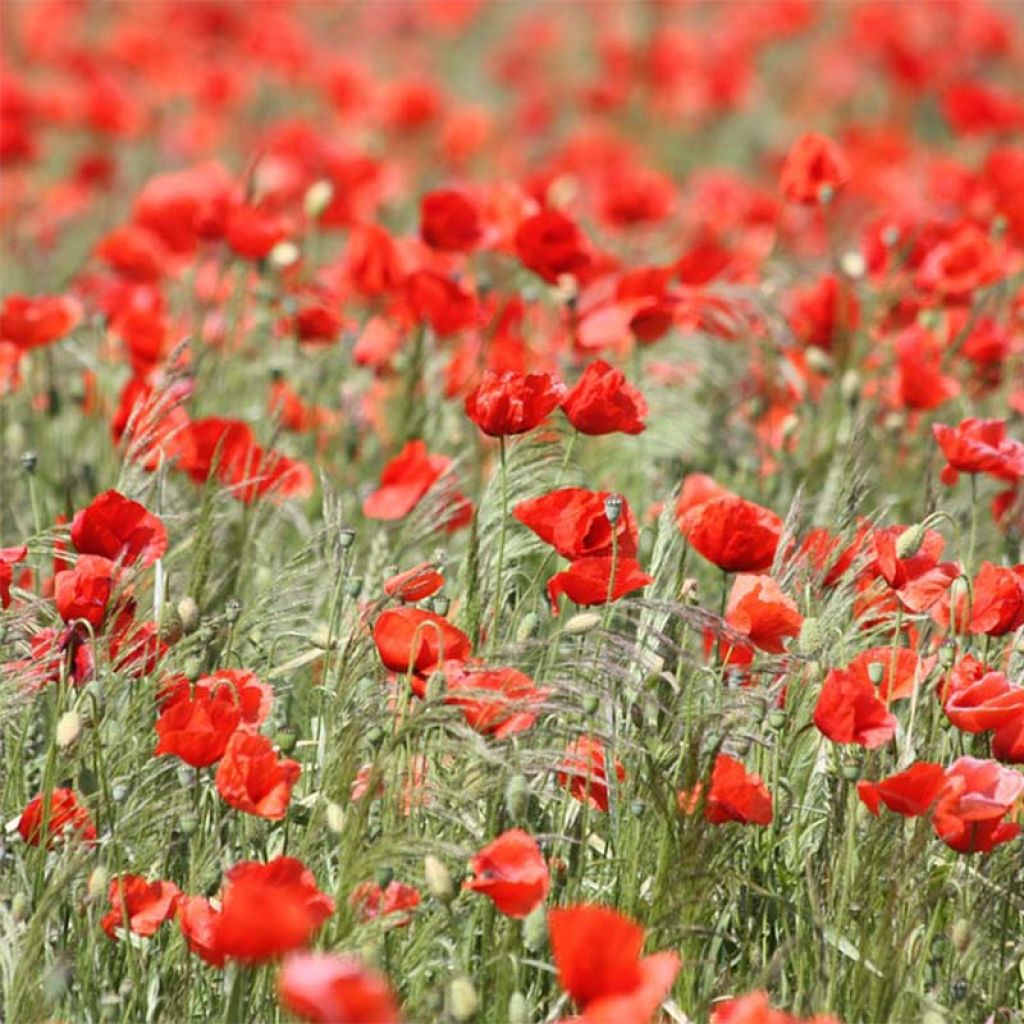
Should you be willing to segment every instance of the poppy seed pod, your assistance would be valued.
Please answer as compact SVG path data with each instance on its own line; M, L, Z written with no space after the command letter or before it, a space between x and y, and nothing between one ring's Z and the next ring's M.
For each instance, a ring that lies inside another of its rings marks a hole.
M615 525L619 520L622 514L623 502L622 496L617 494L609 494L604 500L604 505L605 515L608 521L611 525Z
M885 674L885 666L880 662L873 662L868 665L867 671L868 676L873 685L878 686L882 684Z
M200 624L200 611L197 603L192 597L186 596L179 601L177 607L177 614L181 624L182 632L186 635L193 634Z

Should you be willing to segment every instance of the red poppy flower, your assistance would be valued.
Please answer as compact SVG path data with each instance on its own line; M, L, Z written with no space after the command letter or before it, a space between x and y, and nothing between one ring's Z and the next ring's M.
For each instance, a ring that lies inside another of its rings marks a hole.
M162 924L175 916L180 891L173 883L166 881L149 882L141 876L128 874L113 879L109 885L108 898L112 909L102 919L101 926L109 938L116 940L118 928L144 937L152 936Z
M817 1014L810 1018L798 1018L786 1012L772 1008L767 992L756 991L741 996L716 1003L711 1015L710 1024L842 1024L837 1018L827 1015Z
M877 694L869 679L846 669L834 669L826 676L814 711L814 723L823 734L837 743L856 744L872 749L885 743L895 735L897 720L889 711L886 703Z
M429 563L424 563L391 577L385 581L383 588L387 596L396 598L404 603L413 603L424 600L438 592L444 584L444 577Z
M428 324L439 337L447 337L474 326L478 318L478 304L473 294L456 282L440 274L420 269L406 278L406 292L410 308L418 321Z
M896 365L893 377L892 402L896 407L917 411L927 411L935 409L960 394L961 386L957 378L943 372L945 353L939 340L919 324L914 324L899 334L896 340Z
M95 631L99 631L106 615L114 590L117 573L116 563L107 558L95 555L81 555L73 568L57 573L54 582L54 595L58 613L67 624L81 620L87 622Z
M811 132L803 135L795 142L786 157L782 167L780 185L783 196L790 202L813 205L828 202L850 177L849 164L842 150L834 140L819 133Z
M42 794L35 797L27 804L18 821L18 832L28 845L38 846L42 842L45 822L46 847L51 849L58 838L69 836L90 844L96 842L97 832L86 807L80 804L73 790L65 788L58 788L51 791L47 808Z
M956 484L960 472L969 474L986 473L1001 479L1013 481L1024 475L1024 444L1007 437L1006 421L971 418L962 421L955 427L936 423L931 429L948 463L941 473L941 480L948 485Z
M475 876L464 883L464 888L482 893L490 898L501 913L514 918L522 918L531 913L547 897L550 881L548 867L534 838L522 830L514 829L505 832L479 851L469 862Z
M210 675L201 677L192 686L183 675L172 676L164 680L157 694L158 707L161 712L166 711L170 706L191 699L192 695L232 701L238 705L241 716L239 729L256 732L269 715L273 702L273 689L250 671L237 669L221 669Z
M435 249L453 252L469 252L478 244L483 233L479 212L473 202L463 193L455 190L445 189L426 193L421 200L421 221L420 234L425 243Z
M966 299L977 289L1001 279L1004 272L995 245L989 235L974 224L969 222L961 225L948 237L937 242L925 255L916 273L914 282L917 287L956 300Z
M890 646L872 648L862 652L852 659L845 669L850 674L871 681L871 666L878 665L882 681L872 684L877 686L879 695L886 702L910 697L934 664L934 658L920 658L914 651L902 647L894 648Z
M794 333L804 344L830 352L836 341L846 333L855 330L859 326L860 313L859 304L853 290L834 274L826 274L809 286L795 289L789 293L787 304L789 321Z
M734 495L728 494L700 502L685 509L677 508L678 525L684 536L699 553L724 571L749 573L765 571L771 567L781 537L783 526L782 520L773 512L755 503Z
M0 548L0 608L7 609L11 603L11 587L14 581L13 566L27 557L28 551L27 545L12 547Z
M281 218L276 214L247 204L239 203L229 210L224 227L224 238L228 245L236 254L244 259L255 261L266 259L277 244L287 238L287 231Z
M772 797L760 775L748 773L742 763L726 754L720 753L716 758L704 807L704 818L715 825L730 822L764 825L770 824L773 814Z
M880 804L884 803L890 810L906 817L919 817L928 813L946 784L945 770L940 765L929 762L916 762L907 769L876 782L862 781L857 784L857 795L873 815L877 816Z
M405 927L411 922L411 915L406 912L417 908L421 900L420 892L414 887L393 880L384 888L372 881L361 883L351 893L349 901L359 920L365 923L378 918L388 918L389 927Z
M124 444L129 461L139 462L147 471L154 471L164 462L176 462L180 469L187 471L191 469L195 455L190 421L181 403L190 393L191 385L180 383L161 389L133 375L125 384L121 391L118 406L111 419L111 433L116 444Z
M558 614L558 601L563 594L578 605L589 606L606 604L654 582L654 578L644 572L635 557L588 556L574 561L569 568L556 574L548 581L547 590L553 614ZM611 578L614 566L614 580Z
M515 518L526 526L545 542L553 546L559 555L572 561L593 556L611 554L613 549L611 524L606 513L606 500L612 496L610 492L594 492L579 488L564 488L517 504L512 511ZM629 504L623 500L620 516L615 526L618 556L626 558L636 557L639 530Z
M654 1014L669 992L680 968L680 958L672 951L641 957L645 934L641 926L613 910L597 906L578 905L549 911L548 922L552 949L560 983L588 1020L645 1024Z
M1024 715L1024 686L1014 686L1002 672L987 671L979 675L971 671L972 665L962 665L959 671L950 672L950 684L944 696L943 708L948 719L958 728L969 733L978 733L1004 727L1011 721ZM985 667L978 665L979 670Z
M570 274L580 278L590 269L592 259L589 241L574 221L558 211L548 209L540 212L524 220L518 227L515 237L516 254L523 265L551 284L555 284L562 275Z
M114 229L101 239L95 250L95 254L119 274L137 283L154 284L162 278L168 269L170 254L159 236L137 224L128 223Z
M641 392L627 381L624 374L603 360L597 360L587 366L577 383L562 400L561 408L572 425L581 433L596 436L619 432L639 435L645 428L644 420L648 414L647 402Z
M524 732L533 726L537 717L537 709L548 696L549 691L537 687L532 679L524 673L512 668L488 668L468 662L448 660L443 665L446 688L445 702L457 706L462 712L469 726L480 733L502 739Z
M167 536L162 521L139 503L129 499L115 490L109 490L96 497L88 507L77 512L71 524L71 541L81 554L97 555L126 564L133 564L141 558L143 565L150 565L165 553L167 546Z
M60 340L70 334L81 321L83 314L81 303L69 296L42 296L33 298L12 294L7 297L0 313L0 341L9 342L23 351L47 345Z
M301 767L296 761L279 757L270 740L258 734L239 731L231 735L217 769L215 779L218 792L227 804L246 813L272 820L284 819L291 797L291 790L301 774Z
M1024 714L1019 714L994 730L992 741L992 753L995 758L1001 761L1014 764L1024 764Z
M1024 626L1024 564L1010 568L997 566L989 562L983 562L973 582L970 625L971 632L994 637L1006 635ZM957 621L963 621L958 614Z
M403 607L385 610L378 616L373 633L379 656L386 668L393 672L427 674L449 659L460 661L468 659L471 653L471 642L463 632L439 615L420 609Z
M923 612L932 607L947 591L959 572L959 567L954 563L940 563L939 559L945 546L945 539L935 531L923 530L920 543L913 553L901 554L901 546L907 542L903 535L913 527L892 526L875 531L870 538L875 558L866 571L875 572L882 577L906 609L915 612Z
M405 273L398 248L393 238L380 226L373 224L365 224L354 227L350 234L345 256L345 268L352 285L359 294L371 298L396 291L404 281Z
M423 440L408 441L399 454L383 468L379 488L365 499L362 506L364 515L370 519L391 520L402 519L411 512L434 485L452 467L452 460L444 456L430 454Z
M937 835L950 847L962 853L990 852L995 846L1013 839L1020 834L1021 826L1004 820L1024 792L1024 775L993 762L966 756L958 759L946 772L946 784L933 812L933 826Z
M178 701L165 709L155 723L159 739L153 755L172 754L194 767L206 767L216 762L223 756L229 740L238 727L242 714L236 702L229 697L197 693L190 699Z
M248 964L262 963L306 945L334 909L334 900L318 890L313 873L295 858L278 856L266 864L248 861L239 863L226 872L219 912L204 898L183 898L178 917L180 926L191 949L207 962L219 966L227 959L236 959Z
M609 805L605 752L600 740L585 736L571 742L558 766L557 775L558 784L567 788L575 799L603 812L607 812ZM626 774L623 765L616 759L614 770L618 782L624 781Z
M741 574L735 578L726 607L725 622L731 629L748 637L752 646L769 653L780 654L785 652L785 639L799 634L804 619L794 601L784 593L772 576Z
M399 1024L400 1018L398 1004L385 979L362 965L357 958L328 953L295 953L285 960L278 983L281 1002L286 1009L303 1019L321 1024Z
M470 419L488 436L499 437L525 433L535 428L547 418L559 404L565 393L565 385L551 372L524 374L514 371L498 372L487 370L476 388L465 400L465 410Z

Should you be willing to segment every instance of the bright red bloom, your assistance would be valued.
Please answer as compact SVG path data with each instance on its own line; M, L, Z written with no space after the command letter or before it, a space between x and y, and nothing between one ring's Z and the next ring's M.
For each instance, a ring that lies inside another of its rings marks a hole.
M58 613L67 624L82 620L89 623L95 631L99 631L106 615L114 590L117 572L116 564L108 558L95 555L81 555L73 568L57 573L54 582L54 595Z
M552 949L560 984L582 1011L586 1020L645 1024L654 1014L669 992L681 965L677 953L663 952L642 958L644 932L641 926L613 910L597 906L578 905L549 911L548 922Z
M468 725L480 733L502 739L524 732L534 725L538 711L550 691L537 687L533 680L523 672L508 667L489 668L466 662L448 660L443 665L446 688L445 702L457 706L462 712Z
M413 603L424 600L438 592L444 584L444 578L431 564L426 562L389 578L383 585L384 593L390 597L396 597L404 603Z
M805 287L795 289L788 295L788 318L794 333L804 344L831 352L836 341L845 333L856 330L860 317L859 304L853 290L834 274L826 274L812 284Z
M482 893L490 898L501 913L514 918L526 917L546 898L550 883L549 870L535 838L520 829L513 829L505 832L479 851L469 862L475 877L464 882L464 888Z
M468 329L476 324L478 317L477 301L471 292L446 276L426 270L419 270L406 278L406 292L410 309L420 322L428 324L439 337L447 337Z
M211 675L200 677L192 687L183 675L172 676L164 680L157 694L158 705L161 712L178 703L190 700L193 695L231 701L237 704L241 712L240 729L253 732L259 729L270 713L273 702L273 691L271 686L261 681L250 671L238 669L219 669Z
M1024 686L1014 686L1001 671L982 671L986 667L965 658L958 669L950 673L950 683L944 697L943 708L948 719L958 728L969 733L978 733L1001 728L1024 715Z
M469 252L478 244L483 233L479 212L473 202L464 193L454 190L439 190L425 194L421 201L421 221L420 234L425 243L435 249L454 252Z
M516 253L523 265L551 284L555 284L562 275L569 274L580 277L590 270L592 259L589 241L575 222L556 210L543 210L521 222L516 232L515 239Z
M603 555L582 558L574 561L569 568L556 574L548 581L547 590L553 614L558 614L558 601L563 594L578 605L589 606L606 604L654 582L654 578L645 573L637 560L630 557ZM614 580L611 578L614 566Z
M1012 482L1024 475L1024 443L1008 438L1005 420L963 419L957 427L937 423L932 426L933 434L948 462L941 475L942 481L948 485L956 484L960 472L969 474L984 473Z
M510 370L499 373L488 369L474 391L466 397L465 410L470 419L487 435L497 437L526 433L541 424L558 406L565 394L565 385L553 374L548 372L524 374Z
M869 679L847 669L834 669L826 676L814 711L814 723L825 736L837 743L856 744L872 749L885 743L895 735L897 721L889 711L886 702L879 697Z
M115 490L109 490L96 497L87 508L80 510L75 514L71 527L71 541L81 554L97 555L126 564L132 564L141 558L143 565L150 565L165 553L167 546L167 534L161 520L139 503L129 499Z
M773 814L772 797L760 775L748 773L742 763L727 754L719 753L716 758L704 806L704 818L715 825L730 822L765 825L771 822Z
M873 815L877 816L880 803L884 803L890 810L906 817L919 817L928 813L946 785L945 771L941 765L928 762L916 762L907 769L876 782L862 781L857 784L857 795Z
M12 294L7 297L0 313L0 341L11 343L23 351L56 342L69 335L81 321L83 313L81 305L77 300L69 296L43 296L32 298Z
M745 635L753 646L768 653L780 654L785 652L784 640L799 634L804 619L794 601L784 593L772 576L740 574L734 580L726 607L725 622L732 630Z
M943 596L959 573L956 563L939 562L946 541L937 531L925 530L915 552L901 555L901 538L911 527L894 526L875 531L870 539L876 557L866 571L873 571L882 577L905 608L916 613L926 611Z
M109 885L108 898L112 908L102 919L101 926L108 937L116 940L118 928L145 937L152 936L162 924L175 916L181 891L170 881L158 881L148 882L142 876L128 874L113 879Z
M246 813L272 820L280 820L285 816L291 797L291 790L301 774L301 768L297 761L279 757L270 740L258 734L239 731L230 736L216 772L216 785L218 792L227 804Z
M842 150L834 140L819 133L811 132L803 135L796 141L785 158L781 173L780 186L783 196L790 202L812 205L818 205L829 201L850 176L849 164Z
M0 608L7 609L11 603L11 596L10 589L14 581L13 566L27 557L28 551L27 545L12 547L0 548Z
M570 794L578 801L588 803L591 807L607 813L609 805L605 751L600 741L592 737L582 736L570 743L558 767L557 778L558 784L569 789ZM623 765L616 759L614 770L618 782L624 781L626 774Z
M431 490L451 470L452 460L444 456L430 454L423 440L408 441L400 453L383 468L379 487L364 500L362 508L366 518L391 521L401 519L408 515ZM449 532L468 522L472 515L472 505L459 494L454 494L449 503L445 527Z
M392 927L405 927L411 922L411 915L407 912L416 908L422 899L419 892L415 887L393 880L384 888L370 880L355 887L348 900L355 911L358 919L364 923L382 917L390 918L388 924Z
M1021 826L1004 820L1024 792L1024 774L1004 767L995 762L966 756L958 759L946 772L946 784L933 813L933 826L937 835L953 849L963 853L989 852L997 845L1012 840L1020 834Z
M689 542L701 555L726 572L760 572L771 568L784 526L782 520L773 512L755 503L734 495L726 494L682 508L677 505L677 518L680 530Z
M80 804L73 790L65 788L56 788L50 793L48 810L44 808L44 797L41 793L27 804L18 821L18 832L28 845L38 846L42 842L45 818L46 846L50 849L58 838L67 835L87 843L95 843L97 832L86 807Z
M948 237L934 245L925 256L915 276L915 286L924 290L938 293L944 297L955 300L966 299L977 289L1001 279L1004 272L995 246L988 234L973 223L968 222L962 225Z
M278 856L266 864L249 861L239 863L226 872L219 912L204 898L184 898L177 918L190 948L207 962L219 966L227 959L236 959L248 964L262 963L306 945L323 923L334 912L334 900L318 890L313 873L296 858Z
M278 215L251 205L239 203L228 212L224 228L225 241L236 254L244 259L255 261L263 260L269 255L276 245L288 236L284 223Z
M469 658L471 651L471 641L463 632L442 617L426 610L402 607L386 610L379 615L374 626L373 635L381 661L391 672L427 674L447 660L463 661Z
M845 671L855 676L871 681L870 672L872 664L880 666L881 682L875 683L880 697L887 702L910 697L934 664L934 658L921 659L914 651L902 647L894 648L890 646L872 648L862 652L851 660Z
M514 517L547 543L553 546L559 555L572 561L593 556L611 554L613 549L612 528L606 513L606 500L612 496L610 492L594 492L579 488L564 488L517 504L512 511ZM639 530L629 504L623 500L620 516L615 526L618 556L631 558L636 556Z
M1012 568L997 566L989 562L983 562L973 582L970 627L971 632L994 637L1006 635L1024 626L1024 565L1018 565Z
M841 1024L836 1017L818 1014L810 1018L798 1018L786 1012L772 1008L767 993L763 991L756 991L741 996L715 1003L709 1024Z
M644 420L648 414L647 402L641 392L628 382L624 374L603 360L596 360L588 365L576 384L562 400L561 408L572 425L583 434L598 436L618 432L629 434L640 434L645 428Z
M362 965L356 958L328 953L295 953L285 960L278 983L282 1005L300 1018L320 1024L399 1024L400 1018L398 1004L385 979Z
M166 708L155 723L159 739L153 755L172 754L194 767L206 767L218 761L223 755L231 737L238 727L242 713L235 700L228 696L197 692L191 699L181 700Z
M350 234L345 256L346 271L353 286L361 295L371 298L397 290L403 282L405 274L400 254L395 241L384 228L374 224L364 224L355 226Z

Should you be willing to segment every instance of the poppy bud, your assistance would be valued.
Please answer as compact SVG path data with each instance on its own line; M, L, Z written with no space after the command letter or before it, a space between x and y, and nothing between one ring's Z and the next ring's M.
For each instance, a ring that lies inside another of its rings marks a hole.
M515 821L521 820L525 815L529 799L529 787L525 777L520 774L515 774L510 778L505 791L505 806L510 817Z
M446 688L446 680L443 672L437 671L430 674L427 681L425 693L425 699L429 701L436 701L443 698Z
M779 729L786 723L786 714L782 709L776 708L769 712L767 719L769 727L773 729Z
M71 746L79 736L82 728L81 718L76 711L71 710L62 715L57 724L55 732L55 738L57 746L62 749Z
M840 390L843 400L849 405L855 405L860 397L862 384L860 374L855 370L850 369L844 373L840 383Z
M896 541L896 556L900 559L908 558L918 553L925 538L926 529L924 525L919 523L909 527L900 534Z
M600 624L601 620L601 616L597 613L593 612L580 612L570 618L565 624L562 631L570 635L581 635L590 631Z
M945 669L951 668L956 659L956 646L954 642L946 641L941 644L938 651L938 660L941 667Z
M101 900L105 898L108 890L109 880L109 873L103 865L99 865L90 873L87 884L87 895L90 900L95 901Z
M283 241L276 244L268 255L268 263L278 269L285 269L295 264L300 259L301 253L299 249L293 242Z
M384 866L376 872L375 878L377 883L381 889L386 889L394 879L394 871L392 867L388 866Z
M380 743L384 736L384 732L381 727L376 725L367 730L365 736L367 741L371 747L375 747Z
M292 729L285 728L274 736L274 742L281 752L287 755L293 751L297 742L297 737L296 732Z
M165 606L160 617L158 635L160 640L168 644L174 644L183 634L181 618L176 609L171 606Z
M470 979L464 976L456 976L450 983L448 989L448 1008L451 1015L458 1022L471 1020L479 1008L479 998Z
M530 1010L528 1002L524 994L516 990L510 998L507 1018L510 1024L530 1024Z
M198 828L199 824L198 820L195 814L189 812L181 815L178 826L181 833L188 838L194 835Z
M885 666L880 662L873 662L868 665L868 676L873 685L880 686L884 678L885 672Z
M451 902L455 895L454 885L449 871L442 861L433 855L429 854L424 857L424 875L427 888L431 895L446 904Z
M958 576L952 582L949 589L950 627L952 632L963 632L967 626L962 608L966 607L970 597L970 585L968 579L964 576Z
M190 682L195 682L202 674L202 661L197 657L193 656L186 659L183 668L184 674Z
M351 548L355 538L355 530L350 527L344 527L339 531L338 538L338 545L344 550Z
M950 997L952 1002L958 1002L963 1001L967 997L969 990L968 981L963 978L958 978L951 984Z
M638 818L642 818L646 810L646 803L640 799L636 799L630 803L630 810L634 817Z
M329 801L326 806L325 817L327 826L330 831L337 835L343 832L345 824L345 817L343 808L336 803Z
M540 620L539 617L535 612L530 612L524 616L517 627L516 636L517 643L524 643L538 634Z
M184 763L178 766L176 773L177 782L182 789L189 789L195 782L196 770L191 766Z
M181 624L182 632L186 635L193 633L198 627L200 623L200 613L199 608L196 602L193 598L186 596L179 601L177 607L177 613Z
M820 648L822 644L822 638L819 620L815 617L809 616L803 620L798 639L798 648L801 653L810 653Z
M14 894L11 900L10 906L13 919L17 922L25 920L28 916L30 905L28 899L23 893L19 891Z
M826 376L830 376L835 368L834 362L827 352L815 346L811 346L806 351L806 360L808 367L814 372ZM793 415L786 417L783 426L783 440L786 440L787 427L789 436L791 437L795 429L799 424L798 418Z
M334 196L334 188L330 181L322 179L313 183L306 191L303 204L305 215L311 220L317 220L331 204Z
M112 799L116 803L123 803L127 798L129 794L129 790L128 786L122 783L113 785L111 792Z
M345 591L346 595L353 598L357 598L362 591L363 583L362 578L356 577L345 580Z
M599 698L594 694L588 694L583 701L582 708L585 714L592 715L596 713L599 707Z
M611 525L615 525L619 520L622 514L623 502L621 495L615 494L609 494L604 500L604 509L606 518Z
M541 904L531 912L523 921L523 941L526 948L532 952L538 952L543 948L547 940L547 920L545 907Z
M962 918L955 921L952 927L950 938L956 951L961 954L965 953L971 942L972 936L972 930L970 922Z

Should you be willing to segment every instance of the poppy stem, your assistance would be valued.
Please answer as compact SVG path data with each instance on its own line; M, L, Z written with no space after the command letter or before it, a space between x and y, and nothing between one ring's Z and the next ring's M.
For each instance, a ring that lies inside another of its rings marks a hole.
M497 639L499 614L501 609L503 582L505 549L508 514L508 479L506 449L506 444L504 436L499 436L501 499L502 509L499 536L497 571L495 583L494 608L490 641L492 648Z

